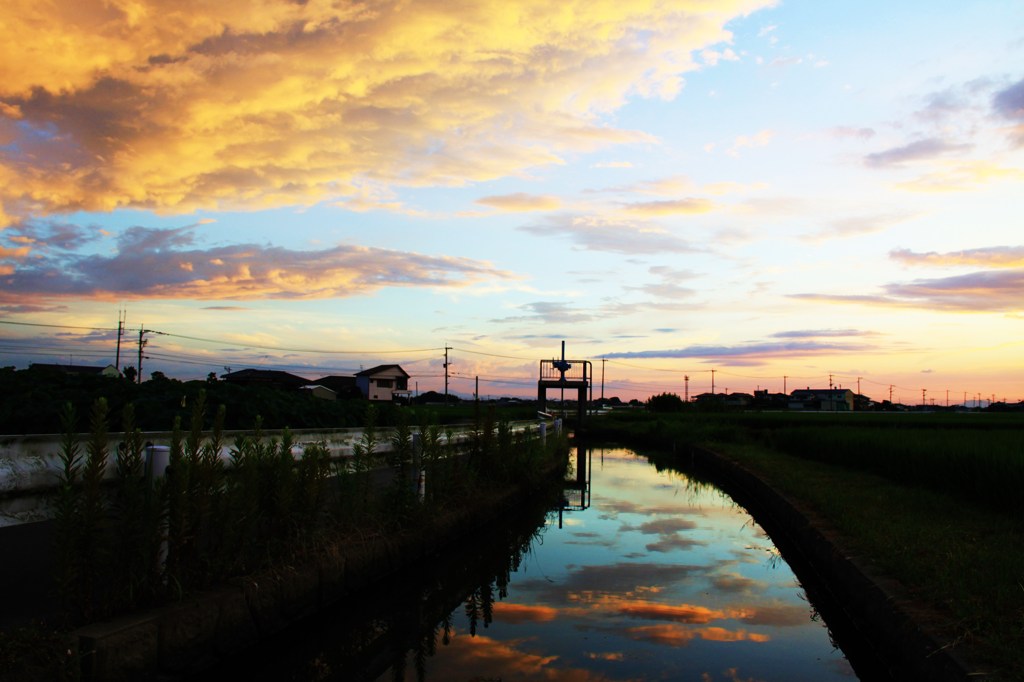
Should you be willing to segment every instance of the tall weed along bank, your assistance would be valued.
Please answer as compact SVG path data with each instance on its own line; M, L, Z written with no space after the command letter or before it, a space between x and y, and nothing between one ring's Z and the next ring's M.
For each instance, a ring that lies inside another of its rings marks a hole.
M460 441L452 430L425 423L414 428L400 416L394 429L378 429L375 410L371 406L363 432L350 457L332 457L325 443L304 443L299 449L286 428L279 438L265 438L258 418L252 433L235 438L228 461L222 460L224 408L215 411L210 429L202 428L208 415L204 394L193 404L187 429L175 418L169 446L169 465L164 476L146 475L146 444L135 424L134 408L129 404L121 414L122 434L116 445L109 436L107 402L97 399L89 416L90 432L83 444L75 432L76 414L66 407L60 455L62 465L56 510L56 577L63 604L62 626L69 627L132 610L180 600L185 595L258 570L302 563L341 545L368 541L427 524L452 510L464 510L472 500L485 500L489 491L512 485L534 485L550 468L557 450L564 454L564 441L549 439L545 445L533 431L513 430L507 422L495 420L492 410L477 419L468 437ZM114 479L103 480L109 466L114 468Z

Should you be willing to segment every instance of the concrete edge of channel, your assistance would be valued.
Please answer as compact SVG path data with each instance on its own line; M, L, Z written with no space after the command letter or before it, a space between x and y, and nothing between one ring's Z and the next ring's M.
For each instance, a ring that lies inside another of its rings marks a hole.
M735 500L756 515L760 524L770 536L813 599L815 594L823 595L828 606L820 609L832 629L834 619L840 621L833 631L841 642L845 637L857 643L854 652L845 651L857 669L858 663L868 669L869 679L918 679L936 682L957 682L998 679L987 673L973 670L956 650L958 642L942 642L909 613L898 587L867 568L862 561L839 548L790 500L742 465L718 453L701 448L692 448L692 465L714 475L716 482Z

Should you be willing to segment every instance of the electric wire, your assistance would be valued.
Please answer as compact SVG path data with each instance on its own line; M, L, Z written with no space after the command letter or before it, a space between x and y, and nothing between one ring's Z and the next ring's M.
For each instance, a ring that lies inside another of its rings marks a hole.
M143 327L129 329L80 325L36 323L1 319L0 324L34 328L102 332L133 332L220 346L218 353L234 355L227 358L221 356L215 359L182 350L164 348L157 344L148 345L142 358L193 366L225 367L225 363L239 362L252 363L252 357L233 357L254 349L315 355L359 355L365 357L443 353L445 347L380 350L345 350L295 347L250 343L241 344L226 340L188 335ZM110 357L109 351L98 349L87 343L100 340L94 337L76 345L65 339L51 345L51 340L9 338L0 340L0 356L30 354L42 357L78 358L95 360ZM826 374L812 375L753 375L712 368L687 369L641 364L602 357L594 360L620 367L673 375L696 375L709 374L759 381L800 380L823 381ZM260 367L310 373L357 373L354 368L315 364L277 363L258 363ZM618 391L679 390L678 381L655 382L605 381L605 389ZM463 373L449 373L450 379L474 379L507 386L534 386L532 380L502 375L471 375ZM856 381L897 391L916 393L922 389L847 374L831 373L826 376L839 383ZM536 363L539 358L498 353L448 346L447 350L470 355ZM984 396L985 392L943 389L954 395ZM406 365L437 360L429 357L413 358L405 357L403 361ZM439 373L410 374L410 378L431 379L445 376ZM136 357L129 350L125 357Z

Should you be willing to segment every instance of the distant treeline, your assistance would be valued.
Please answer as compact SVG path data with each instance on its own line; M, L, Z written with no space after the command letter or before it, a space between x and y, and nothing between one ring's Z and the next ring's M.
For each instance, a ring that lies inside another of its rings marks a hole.
M112 414L120 414L126 404L135 404L136 426L144 431L166 431L177 416L189 420L192 404L204 390L207 404L227 407L225 428L232 430L252 429L258 415L266 428L341 428L358 426L363 422L368 402L361 400L325 401L301 391L289 391L266 387L247 387L223 381L183 381L167 378L157 378L138 384L123 378L67 374L52 370L21 370L4 368L0 370L0 432L7 434L60 433L63 406L70 402L81 421L75 427L80 431L87 431L90 425L84 420L96 399L105 398ZM386 406L381 415L381 422L390 422Z
M124 378L74 374L43 368L20 370L0 367L0 434L56 434L62 431L61 415L66 403L71 403L80 419L75 428L82 433L90 428L85 418L97 398L105 398L111 414L120 414L127 404L134 405L136 426L143 431L166 431L178 416L187 422L191 417L191 408L201 392L205 392L207 405L226 408L225 430L252 430L259 416L265 429L318 429L359 427L365 424L369 401L358 398L323 400L306 391L243 385L215 379L184 381L159 376L139 384ZM429 392L420 397L422 404L410 408L388 403L375 403L378 423L383 426L396 425L401 411L414 424L425 422L444 424L473 421L476 409L472 401L461 401L455 396L449 396L449 408L443 408L444 395ZM520 419L534 416L536 409L529 404L510 404L502 408L503 419ZM213 417L211 412L203 428L211 428Z

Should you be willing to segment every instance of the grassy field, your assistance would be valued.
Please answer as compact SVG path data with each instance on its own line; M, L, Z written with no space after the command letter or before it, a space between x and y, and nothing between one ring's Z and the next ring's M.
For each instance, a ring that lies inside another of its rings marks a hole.
M919 615L946 640L967 645L976 668L1009 679L1024 679L1024 487L1024 419L1010 415L954 415L690 414L668 415L630 414L593 422L592 434L663 449L701 445L739 461L783 493L798 501L835 532L844 548L869 560L885 574L897 580L918 607Z

